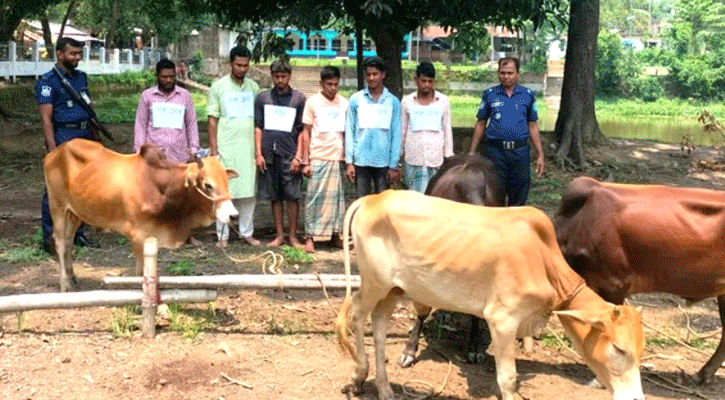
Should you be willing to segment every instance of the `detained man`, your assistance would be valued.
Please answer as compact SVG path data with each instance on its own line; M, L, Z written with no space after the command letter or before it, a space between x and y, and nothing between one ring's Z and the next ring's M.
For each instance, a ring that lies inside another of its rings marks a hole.
M404 161L404 181L408 189L424 193L429 181L443 163L444 158L453 156L453 151L450 104L447 96L435 90L435 68L431 62L421 62L416 69L415 83L417 87L416 91L404 97L401 102L402 114L402 146L401 157Z
M250 245L257 246L261 243L253 237L254 230L253 219L256 203L256 170L254 158L255 145L254 136L254 100L259 91L259 86L255 81L246 76L250 66L251 52L246 47L238 46L231 49L229 57L230 73L212 84L208 97L207 114L210 151L212 155L219 155L224 167L233 169L239 173L239 177L229 181L229 189L232 200L239 213L238 222L240 238ZM230 235L228 224L216 222L217 246L223 248L227 246Z
M329 241L334 247L342 247L341 236L345 211L344 170L344 131L348 101L338 94L341 73L337 67L327 66L322 69L320 75L320 92L312 96L307 100L303 114L303 137L304 149L302 154L303 174L309 177L305 201L305 230L306 240L304 248L307 252L315 252L314 242Z

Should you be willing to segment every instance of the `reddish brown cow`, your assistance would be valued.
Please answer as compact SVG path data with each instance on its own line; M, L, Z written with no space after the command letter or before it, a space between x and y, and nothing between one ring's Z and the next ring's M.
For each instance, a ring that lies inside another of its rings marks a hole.
M427 186L425 194L458 202L484 206L505 206L505 191L498 175L491 161L478 154L465 154L446 158L440 169L431 179ZM417 310L418 317L409 334L409 338L398 360L398 365L405 368L411 366L415 361L419 342L419 338L423 323L432 310L428 306ZM485 322L478 317L471 315L471 329L469 333L468 361L472 363L483 362L485 354L482 344L480 324Z
M663 186L602 183L586 176L572 180L564 192L560 207L554 219L559 244L569 264L586 280L587 284L606 300L619 304L630 294L648 292L665 292L678 295L693 303L717 295L721 321L725 321L725 258L725 193L712 190ZM696 375L697 383L707 383L725 359L725 326L723 329L720 344L712 357Z
M60 285L61 291L73 290L74 279L71 258L72 236L82 221L94 226L113 230L127 237L133 248L136 259L136 273L141 275L143 243L147 237L155 237L160 247L176 248L186 241L194 228L206 226L217 220L227 222L238 213L231 202L228 187L228 179L238 176L235 171L224 169L217 157L208 157L191 164L175 164L168 162L156 146L145 144L137 154L120 154L105 148L98 142L76 139L60 145L46 156L44 165L45 179L53 225L53 234L61 270Z

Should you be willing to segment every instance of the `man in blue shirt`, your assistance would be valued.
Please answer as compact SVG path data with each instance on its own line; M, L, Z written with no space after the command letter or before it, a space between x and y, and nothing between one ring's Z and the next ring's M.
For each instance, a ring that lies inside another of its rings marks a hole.
M401 107L399 99L383 86L386 73L382 59L378 57L368 57L363 63L368 87L351 96L346 120L345 141L346 174L349 181L356 183L358 197L381 192L388 188L388 181L397 182L400 176L399 163L401 143Z
M75 138L95 140L90 124L91 116L71 95L63 85L57 72L51 70L43 75L36 83L36 94L46 147L49 153L61 144ZM71 38L62 37L56 44L57 63L56 68L86 102L90 104L87 79L87 75L83 72L76 69L80 60L83 43ZM47 192L43 195L41 215L42 220L43 247L47 252L54 253L54 242L52 238L52 221L49 210ZM97 243L89 241L85 236L82 227L76 232L75 243L83 246L98 247Z
M538 117L534 91L517 84L519 73L519 59L511 57L499 59L498 74L500 85L484 90L481 104L477 114L477 122L475 126L469 153L475 153L482 138L486 138L484 144L485 150L481 153L492 161L505 187L508 206L526 205L531 180L530 173L530 157L529 138L536 149L536 173L538 178L544 171L544 161L539 128L537 122Z

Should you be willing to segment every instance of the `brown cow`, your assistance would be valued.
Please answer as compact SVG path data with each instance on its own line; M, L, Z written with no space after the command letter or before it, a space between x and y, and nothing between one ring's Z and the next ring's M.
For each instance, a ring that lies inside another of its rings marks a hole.
M340 343L356 361L352 390L359 392L367 376L368 366L363 337L365 322L371 311L376 360L376 383L379 400L391 400L394 396L386 374L385 344L387 324L399 296L404 295L418 307L426 306L476 315L486 319L491 332L498 384L503 400L518 399L515 361L516 337L530 335L545 326L552 313L556 313L575 347L602 384L613 394L615 400L643 399L639 369L644 340L639 314L630 306L615 306L604 301L567 265L559 249L552 223L544 213L532 207L499 208L474 206L436 198L409 191L387 191L380 194L363 197L352 204L346 213L343 231L345 271L348 278L347 296L336 321L336 332ZM361 283L360 290L350 296L350 233L353 237ZM348 313L351 315L356 348L347 341Z
M721 321L725 324L725 248L722 241L725 236L725 193L712 190L662 186L602 183L587 177L581 177L572 181L564 191L559 209L554 219L558 240L564 255L569 263L586 281L588 285L609 301L620 304L631 294L649 292L665 292L678 295L693 303L717 295ZM696 375L697 383L708 383L725 359L725 325L720 343L712 357Z
M483 206L505 206L505 191L498 175L491 161L478 154L464 154L446 158L439 170L428 183L425 194L459 202ZM419 338L423 323L432 310L427 307L416 311L418 315L414 325L409 334L409 338L398 360L398 365L405 368L411 366L415 361L419 342ZM483 362L485 355L481 336L482 332L480 328L481 319L475 316L471 316L471 328L469 332L468 353L468 361L472 363Z
M136 273L141 275L143 243L147 237L156 237L160 247L174 248L182 245L190 236L192 229L209 225L216 220L227 222L238 213L231 202L228 190L228 179L238 176L234 170L224 170L217 157L208 157L191 164L171 164L156 146L145 144L137 154L124 155L114 152L93 141L75 139L59 146L46 156L44 164L45 179L53 225L53 236L60 263L60 287L63 292L73 290L74 282L71 255L72 237L81 222L115 231L125 236L132 244L136 260Z

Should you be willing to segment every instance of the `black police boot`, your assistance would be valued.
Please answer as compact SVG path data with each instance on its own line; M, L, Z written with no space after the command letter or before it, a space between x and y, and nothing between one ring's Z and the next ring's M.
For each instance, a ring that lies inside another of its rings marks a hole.
M100 248L100 244L97 242L91 240L82 233L78 234L77 234L74 240L74 244L83 247L96 248Z

